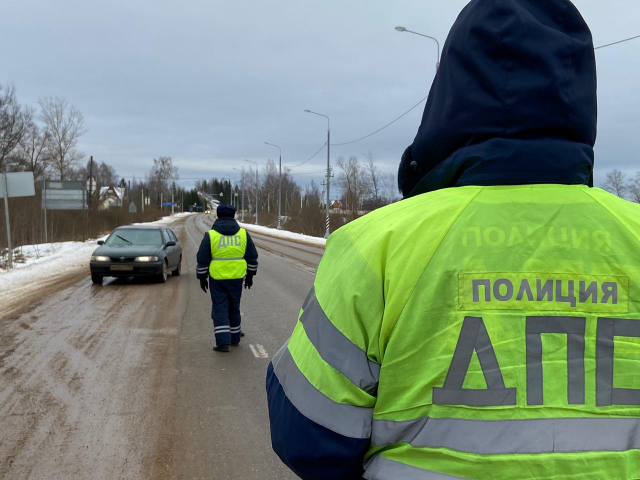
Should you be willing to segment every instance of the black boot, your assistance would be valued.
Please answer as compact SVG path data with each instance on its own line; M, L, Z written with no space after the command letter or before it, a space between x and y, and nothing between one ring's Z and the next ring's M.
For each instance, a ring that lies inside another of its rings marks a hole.
M229 345L222 345L220 346L215 346L213 347L213 351L220 352L229 352Z

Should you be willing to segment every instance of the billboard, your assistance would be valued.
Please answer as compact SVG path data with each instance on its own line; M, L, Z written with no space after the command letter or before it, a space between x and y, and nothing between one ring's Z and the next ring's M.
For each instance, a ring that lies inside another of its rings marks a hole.
M56 181L46 180L44 186L42 198L42 208L48 210L87 210L87 195L86 191L87 187L86 182L82 181Z

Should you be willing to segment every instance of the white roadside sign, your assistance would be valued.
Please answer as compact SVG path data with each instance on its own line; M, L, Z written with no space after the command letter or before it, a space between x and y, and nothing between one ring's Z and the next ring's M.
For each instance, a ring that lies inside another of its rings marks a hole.
M34 196L35 194L34 179L33 172L16 172L14 173L9 173L3 174L0 183L0 197L5 197L5 192L8 185L8 198ZM4 177L6 174L6 180Z

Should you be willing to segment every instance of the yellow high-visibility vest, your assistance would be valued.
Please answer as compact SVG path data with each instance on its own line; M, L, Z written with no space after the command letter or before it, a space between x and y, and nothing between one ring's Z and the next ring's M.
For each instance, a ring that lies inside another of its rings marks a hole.
M562 185L531 185L451 188L420 195L376 211L339 229L330 237L312 291L305 302L290 340L273 359L274 371L292 403L306 417L344 436L372 440L365 464L366 479L481 479L510 480L572 478L587 480L640 478L640 206L593 187Z
M223 235L214 230L210 230L209 233L211 246L212 258L209 269L210 276L216 280L240 279L246 277L247 265L245 255L247 244L247 231L241 228L235 235Z

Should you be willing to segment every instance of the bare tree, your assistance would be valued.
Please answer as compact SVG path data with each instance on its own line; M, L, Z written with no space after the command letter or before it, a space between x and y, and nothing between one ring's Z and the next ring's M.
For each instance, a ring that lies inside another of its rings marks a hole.
M41 130L36 124L31 122L25 132L15 155L17 163L21 165L24 170L33 172L34 176L36 180L43 176L51 164L51 155L47 148L49 133Z
M82 158L83 154L76 149L79 137L85 133L84 126L84 119L82 113L78 110L65 99L54 97L45 97L39 101L41 112L41 117L49 133L47 145L52 159L52 165L63 181Z
M300 232L307 235L318 236L323 236L325 229L325 215L321 199L321 194L319 188L312 180L306 187L304 192L303 203L301 210L299 222Z
M380 173L375 163L375 157L371 150L365 155L366 161L365 166L369 175L372 192L371 193L376 201L380 196Z
M12 85L4 87L0 84L0 170L4 169L6 159L10 156L19 145L32 121L32 111L21 107L17 101L15 87Z
M346 209L350 209L352 218L357 218L362 201L371 190L369 177L365 169L363 169L357 156L352 156L347 160L343 157L338 157L337 162L341 172L337 180L338 186L343 189L343 197Z
M94 166L94 175L96 176L97 186L106 186L117 185L120 179L115 170L112 166L107 164L104 161Z
M161 156L156 159L153 159L154 164L147 177L147 183L150 191L149 194L152 198L156 197L159 202L160 194L168 194L170 184L179 181L178 167L173 166L172 158L168 156Z
M614 169L606 174L606 179L603 185L604 189L622 198L624 198L627 188L625 178L625 174L618 169Z
M400 199L399 190L396 176L390 173L386 173L381 175L382 190L385 204L390 204Z
M627 191L630 196L630 198L633 202L640 203L640 172L637 172L635 177L629 181L626 187Z
M260 209L268 212L277 211L278 183L278 168L272 159L268 159L266 164L263 169L261 190L259 195Z

